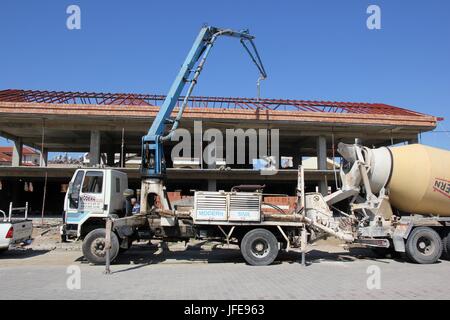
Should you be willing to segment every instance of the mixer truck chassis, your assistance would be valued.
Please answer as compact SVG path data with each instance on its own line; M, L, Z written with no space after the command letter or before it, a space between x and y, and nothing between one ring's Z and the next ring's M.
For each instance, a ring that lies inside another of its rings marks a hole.
M193 238L217 241L228 244L238 244L243 257L248 264L257 266L271 264L276 258L280 250L300 249L302 256L302 264L305 264L305 254L308 244L321 237L313 238L315 226L309 222L279 221L280 217L275 217L275 221L265 221L254 223L234 223L226 222L220 223L214 222L194 224L192 220L186 217L179 217L177 226L161 226L161 216L138 215L130 217L111 220L110 229L94 230L83 241L83 252L91 263L102 264L106 263L106 252L103 248L110 248L110 257L111 261L115 259L121 250L127 249L131 244L133 237L139 235L146 239L154 239L166 241L188 241ZM450 228L450 218L410 217L405 217L399 220L391 236L388 232L382 237L361 237L353 240L349 245L378 249L385 252L398 252L404 254L410 261L421 264L435 263L442 255L448 253L449 249L448 236ZM101 246L98 256L89 251L92 245L91 237L110 240L100 241ZM344 240L346 235L333 234ZM134 235L130 228L137 228ZM262 219L273 219L268 215Z

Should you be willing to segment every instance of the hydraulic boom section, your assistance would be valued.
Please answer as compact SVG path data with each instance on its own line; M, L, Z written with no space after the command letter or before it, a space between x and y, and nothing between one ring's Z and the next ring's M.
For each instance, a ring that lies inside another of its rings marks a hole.
M185 108L204 66L205 62L216 39L220 36L226 36L238 38L259 70L260 74L258 81L266 78L266 73L253 41L254 37L246 30L238 32L228 29L223 29L207 26L201 29L179 72L147 134L142 139L142 154L141 173L142 177L161 178L165 173L165 165L162 147L162 142L171 138L178 126ZM189 87L177 114L176 118L172 120L169 118L176 105L181 94L187 82ZM168 133L164 135L166 123L171 123L172 127Z

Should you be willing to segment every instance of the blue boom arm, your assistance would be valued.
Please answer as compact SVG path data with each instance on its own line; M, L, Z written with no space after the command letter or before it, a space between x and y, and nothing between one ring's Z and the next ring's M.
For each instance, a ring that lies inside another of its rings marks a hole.
M238 38L248 53L260 72L260 77L258 81L266 78L266 73L253 41L254 37L246 31L238 32L228 29L222 29L209 26L205 26L200 31L195 41L184 62L147 134L142 138L141 157L142 155L141 168L141 174L143 177L156 178L160 178L164 176L166 168L163 151L163 142L171 138L178 126L185 108L199 77L205 62L216 39L220 36L228 36ZM187 82L189 87L175 119L171 121L169 118L176 105L181 94ZM172 123L171 129L165 135L165 128L167 123Z

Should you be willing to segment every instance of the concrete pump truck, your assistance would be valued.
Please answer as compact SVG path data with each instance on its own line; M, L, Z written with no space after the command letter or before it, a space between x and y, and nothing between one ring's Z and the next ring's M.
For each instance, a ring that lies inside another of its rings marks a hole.
M65 201L65 218L62 232L64 237L82 239L83 256L91 263L109 265L122 250L126 250L136 240L187 241L194 238L212 240L238 244L245 261L251 265L267 265L273 262L281 249L301 248L303 259L307 244L327 236L334 236L350 244L403 253L415 263L434 263L444 254L450 254L450 152L420 145L370 149L357 143L350 145L339 143L338 150L344 160L340 170L341 189L327 196L317 193L305 193L303 168L299 167L298 174L296 210L288 213L279 208L276 213L263 211L263 194L260 186L241 186L228 191L196 191L190 210L176 210L169 201L164 183L166 169L162 145L171 138L178 126L190 96L212 47L218 37L227 36L239 39L260 72L259 81L266 78L266 73L253 41L254 37L246 31L239 32L207 26L202 28L148 132L142 139L141 188L140 213L131 215L129 200L134 192L128 188L127 175L118 170L97 168L77 169L70 183ZM169 119L187 82L189 86L175 119ZM166 133L167 123L173 124Z

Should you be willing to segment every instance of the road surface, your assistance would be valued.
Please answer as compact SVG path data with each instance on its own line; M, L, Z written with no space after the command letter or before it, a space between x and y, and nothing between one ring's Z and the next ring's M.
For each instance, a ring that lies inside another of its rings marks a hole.
M186 248L178 244L167 248L143 245L131 249L112 265L112 275L103 275L104 267L88 265L78 248L47 250L14 250L0 255L0 299L228 299L415 299L450 299L450 261L445 261L432 265L418 265L398 260L373 258L368 251L350 252L338 247L316 246L307 254L308 266L302 267L300 263L300 253L282 253L276 264L265 267L253 267L245 264L237 248L224 246L200 248L203 243L197 243Z

